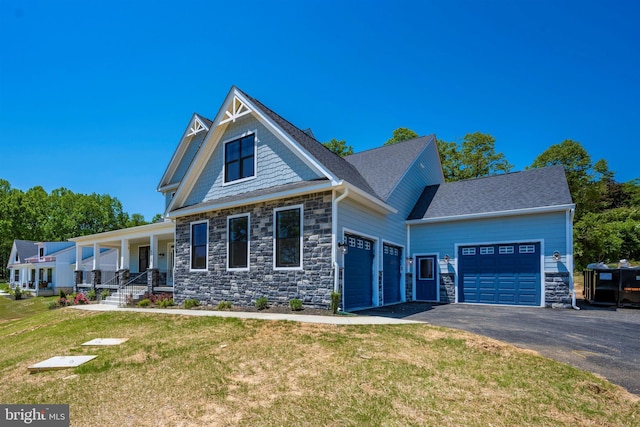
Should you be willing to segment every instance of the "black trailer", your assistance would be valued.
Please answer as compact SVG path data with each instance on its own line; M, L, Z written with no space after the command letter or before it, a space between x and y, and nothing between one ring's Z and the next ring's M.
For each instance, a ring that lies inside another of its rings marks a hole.
M595 268L588 268L584 270L584 288L583 295L586 301L595 305L615 305L619 307L628 306L633 306L640 307L640 267L630 268L621 268L613 269L601 267Z

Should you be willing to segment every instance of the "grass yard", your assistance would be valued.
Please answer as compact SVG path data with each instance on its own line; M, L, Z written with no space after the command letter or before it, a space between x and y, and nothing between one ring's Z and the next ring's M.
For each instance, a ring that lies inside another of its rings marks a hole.
M0 391L3 403L69 403L73 426L175 426L279 425L338 426L363 425L512 426L516 425L567 426L640 425L640 399L595 376L502 343L466 333L424 325L380 326L341 326L136 313L92 313L68 309L45 310L24 318L0 323ZM95 354L98 358L76 369L28 374L27 366L53 356ZM118 347L86 348L79 344L94 338L126 338L130 340Z
M46 310L50 301L55 301L58 297L32 297L24 295L21 300L14 300L13 297L0 296L0 324L7 321L25 318Z

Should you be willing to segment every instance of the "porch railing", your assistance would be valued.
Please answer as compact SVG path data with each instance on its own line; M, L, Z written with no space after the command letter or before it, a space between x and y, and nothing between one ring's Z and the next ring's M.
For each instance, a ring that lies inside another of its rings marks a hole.
M134 299L147 291L147 271L146 271L134 277L129 279L126 283L121 284L118 288L119 306L125 306L129 304L134 302Z

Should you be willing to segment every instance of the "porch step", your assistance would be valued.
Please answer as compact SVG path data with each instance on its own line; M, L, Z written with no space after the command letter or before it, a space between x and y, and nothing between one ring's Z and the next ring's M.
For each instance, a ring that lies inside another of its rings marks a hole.
M131 295L133 303L137 303L143 296L148 290L147 286L137 285L131 285L117 291L101 301L101 304L113 305L118 306L123 302L123 303L127 301L127 296Z

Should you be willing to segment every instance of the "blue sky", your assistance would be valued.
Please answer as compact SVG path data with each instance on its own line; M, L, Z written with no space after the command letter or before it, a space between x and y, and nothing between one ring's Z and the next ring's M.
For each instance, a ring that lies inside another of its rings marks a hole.
M301 128L311 127L318 140L345 139L357 152L382 145L397 127L409 127L421 135L435 133L440 140L452 141L476 130L494 135L497 148L521 171L549 146L570 138L581 142L595 161L604 157L620 182L640 177L640 138L636 128L640 117L640 5L634 1L498 1L255 1L229 2L203 1L52 1L0 0L0 177L23 191L40 184L48 191L62 186L79 193L107 193L120 199L128 213L142 213L148 220L163 209L163 199L155 189L193 112L212 118L234 84Z

